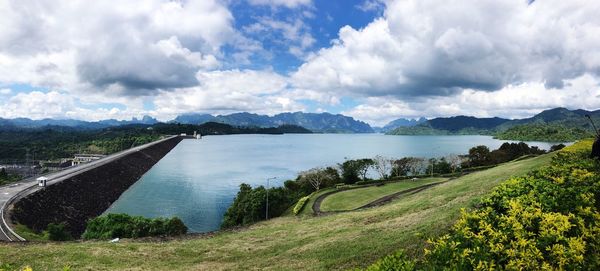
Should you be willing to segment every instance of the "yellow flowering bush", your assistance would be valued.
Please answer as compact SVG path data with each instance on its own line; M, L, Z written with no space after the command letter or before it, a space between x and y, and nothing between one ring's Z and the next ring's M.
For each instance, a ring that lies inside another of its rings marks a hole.
M462 210L462 214L449 234L430 241L423 260L416 263L412 269L439 270L600 270L600 161L589 158L592 141L586 140L565 148L557 153L549 165L524 177L512 178L498 187L488 196L481 200L477 209L470 211ZM406 259L397 263L406 268ZM385 270L377 269L372 266L370 270Z
M300 198L294 207L293 210L294 215L296 215L300 213L300 212L306 204L308 200L309 200L311 196L309 196L311 195Z
M450 234L436 240L430 240L431 247L426 252L426 256L423 266L433 266L465 270L503 269L516 270L600 270L600 162L588 158L591 145L591 141L582 141L560 151L550 165L525 177L511 179L494 190L491 195L482 200L480 208L471 212L464 211Z

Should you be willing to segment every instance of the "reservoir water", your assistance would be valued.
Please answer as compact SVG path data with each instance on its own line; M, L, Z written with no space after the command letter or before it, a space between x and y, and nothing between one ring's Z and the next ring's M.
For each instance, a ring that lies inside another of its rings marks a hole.
M498 148L502 143L511 141L496 140L489 136L388 136L380 134L289 134L285 135L248 135L206 136L199 140L192 139L184 140L162 159L137 182L126 191L107 211L113 213L125 213L150 217L180 217L193 233L218 230L224 213L232 202L242 181L253 186L266 185L267 178L278 177L269 184L275 186L280 185L286 180L295 178L298 172L319 166L333 166L347 159L370 158L381 155L392 158L411 156L428 158L445 156L451 154L466 154L471 147L478 145L485 145L492 149ZM541 142L526 142L547 150L553 144Z

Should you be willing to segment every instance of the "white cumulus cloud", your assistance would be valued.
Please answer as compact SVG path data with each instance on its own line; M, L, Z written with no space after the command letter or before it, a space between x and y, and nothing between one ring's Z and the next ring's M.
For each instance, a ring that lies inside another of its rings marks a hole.
M70 90L92 90L101 91L107 88L121 87L124 94L144 95L157 89L192 86L197 84L195 75L198 70L210 70L218 67L223 54L221 48L226 44L236 42L241 39L233 26L233 16L224 4L215 0L170 1L158 0L134 1L54 1L50 2L33 0L24 1L8 0L0 3L0 64L0 83L23 83L46 87L55 87Z
M245 111L268 114L290 111L298 111L304 109L302 105L290 98L282 95L288 86L287 78L271 71L241 70L227 70L221 71L200 72L197 76L200 85L193 87L181 89L175 92L164 91L157 95L154 100L156 110L153 114L172 118L178 114L190 112L228 113Z
M600 44L600 17L594 14L600 13L600 3L595 1L535 1L530 5L525 1L504 0L496 1L459 1L453 4L442 4L438 1L426 0L409 0L405 1L388 1L384 15L362 29L354 29L348 26L341 29L338 38L331 47L323 49L299 68L292 76L294 84L298 88L334 92L365 97L390 95L400 97L456 95L464 89L473 89L481 91L496 91L508 85L529 82L544 82L547 88L562 88L565 80L576 78L585 74L600 75L600 60L598 48Z

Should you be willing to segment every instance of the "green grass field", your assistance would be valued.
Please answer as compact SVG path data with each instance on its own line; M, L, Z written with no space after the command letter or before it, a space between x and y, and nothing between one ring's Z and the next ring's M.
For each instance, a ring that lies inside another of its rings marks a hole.
M303 216L308 215L313 215L313 212L312 207L316 199L316 198L325 193L336 190L335 188L325 188L327 189L323 189L315 193L314 194L307 202L302 211L298 214Z
M222 232L210 237L185 238L168 241L128 240L117 243L97 241L54 243L0 244L0 264L10 264L14 269L29 265L35 270L57 270L69 265L72 270L219 270L230 269L237 270L260 269L283 270L324 270L363 267L382 257L402 248L413 258L421 255L426 239L446 233L460 213L460 209L468 206L476 199L487 193L495 186L511 176L520 175L549 162L551 154L526 160L508 163L488 170L470 174L412 195L408 195L381 207L316 217L310 215L281 217L256 224L246 229L230 232Z
M362 188L354 189L333 194L326 197L321 204L321 211L342 211L353 210L388 195L408 189L413 188L432 183L441 182L446 180L449 178L425 178L423 179L419 179L414 181L409 179L397 182L386 184L382 186L373 186Z

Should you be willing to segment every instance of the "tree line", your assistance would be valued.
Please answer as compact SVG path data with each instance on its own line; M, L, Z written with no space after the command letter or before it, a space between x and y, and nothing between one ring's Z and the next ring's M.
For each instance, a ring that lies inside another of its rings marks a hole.
M0 164L24 164L28 161L51 160L57 160L63 158L71 158L74 154L79 153L110 154L157 140L163 135L177 135L182 133L193 134L195 131L203 135L246 134L272 134L295 133L311 133L311 131L299 126L291 125L284 125L266 128L258 127L239 127L221 123L210 122L200 125L169 123L161 123L153 125L134 124L100 129L87 129L57 126L49 126L38 128L20 128L0 127Z
M253 188L249 185L244 183L240 185L240 189L233 202L226 212L222 224L222 228L228 228L246 225L266 219L266 198L267 192L269 197L268 212L270 217L276 217L283 214L301 198L321 189L343 185L361 184L382 182L387 180L415 176L434 175L458 173L480 167L490 166L509 161L528 155L538 155L546 152L534 146L530 147L525 143L504 143L497 149L492 151L486 146L478 146L471 148L467 155L451 155L439 158L406 157L399 159L387 158L379 155L373 158L355 159L347 160L334 167L317 167L299 173L295 180L287 180L282 187L273 187L268 189L263 186ZM560 144L552 147L550 151L560 150L564 145ZM376 179L370 179L374 175Z
M123 150L131 147L151 142L159 138L160 134L141 125L131 125L95 130L81 130L65 127L48 127L32 129L22 129L4 130L0 129L0 162L9 163L7 162L24 163L29 153L29 159L42 160L52 160L71 157L76 153L91 153L108 154Z

